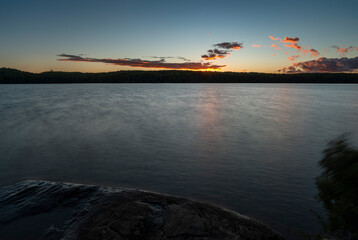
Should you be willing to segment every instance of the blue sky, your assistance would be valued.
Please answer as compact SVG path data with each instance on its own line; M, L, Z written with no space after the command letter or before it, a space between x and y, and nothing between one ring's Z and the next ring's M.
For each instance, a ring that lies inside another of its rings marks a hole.
M78 55L84 58L107 59L136 59L154 61L158 60L150 56L165 57L183 57L193 62L209 62L214 65L227 65L221 71L244 71L275 72L296 62L309 61L324 57L329 58L358 57L358 33L356 29L358 25L358 1L254 1L101 1L30 1L2 0L0 4L0 66L17 68L23 70L38 72L49 70L97 72L102 71L114 71L128 69L153 69L145 67L135 67L105 63L98 61L58 61L58 54ZM213 45L223 42L235 42L244 44L240 50L230 50L230 54L223 58L210 61L203 60L201 56L207 53L208 49L215 49ZM284 43L277 41L277 45L281 44L281 50L272 49L273 42L269 36L282 39L299 37L298 45L308 49L316 49L320 54L314 57L297 53L296 49L284 47ZM343 55L332 47L334 44L342 49L352 46L351 50ZM180 59L169 58L165 62L184 62ZM287 57L301 55L294 61L290 61ZM252 44L261 45L253 49Z

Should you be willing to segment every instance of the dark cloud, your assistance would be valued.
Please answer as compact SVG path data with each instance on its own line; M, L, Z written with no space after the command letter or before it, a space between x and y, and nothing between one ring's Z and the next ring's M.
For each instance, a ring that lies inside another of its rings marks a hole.
M176 58L184 61L189 62L192 60L182 57L178 57Z
M140 59L131 59L127 58L117 59L110 59L84 58L78 55L60 54L59 57L63 57L65 59L57 59L60 61L83 62L97 62L110 64L122 66L139 67L146 68L171 69L176 69L199 70L215 69L219 70L227 65L214 65L210 63L194 62L170 63L166 62L164 58L157 61L144 60Z
M182 60L188 62L192 61L191 60L183 57L177 56L179 57L168 56L164 57L154 56L144 56L147 57L157 59L174 59L174 58Z
M314 60L302 62L294 63L293 62L292 66L283 68L284 69L279 70L279 72L289 73L310 72L351 72L357 70L358 70L358 57L352 58L345 58L347 57L339 58L329 58L321 57L321 58Z
M289 37L285 37L283 41L283 42L287 42L296 43L300 40L299 39L298 37L293 38Z
M206 60L214 60L219 58L220 59L225 58L225 57L230 55L230 51L215 49L210 49L209 51L208 49L208 54L202 55L201 57Z
M223 42L221 43L215 44L214 46L225 49L233 49L238 50L242 48L243 48L243 44L242 43L234 42Z
M209 53L212 53L224 55L231 53L228 51L216 49L212 49L214 50L208 50Z
M171 59L175 57L168 56L164 57L154 56L145 56L147 57L157 59Z
M212 60L225 58L227 55L220 55L213 53L208 53L210 54L205 54L201 56L203 59L208 60Z
M206 60L210 60L221 59L226 57L229 56L231 51L236 50L243 48L243 47L242 43L232 42L224 42L222 43L214 44L214 46L218 47L218 48L207 50L208 53L201 56L202 58ZM221 48L225 50L223 50L217 49L219 48Z

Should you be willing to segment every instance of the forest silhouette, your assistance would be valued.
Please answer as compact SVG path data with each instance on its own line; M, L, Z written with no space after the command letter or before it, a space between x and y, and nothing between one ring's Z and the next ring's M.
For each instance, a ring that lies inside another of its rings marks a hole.
M354 73L311 73L289 74L258 73L254 72L243 73L241 72L212 72L190 71L167 70L157 71L123 71L96 73L66 72L52 71L37 73L31 73L9 68L0 68L0 84L35 84L40 83L44 84L57 83L358 83L358 74Z

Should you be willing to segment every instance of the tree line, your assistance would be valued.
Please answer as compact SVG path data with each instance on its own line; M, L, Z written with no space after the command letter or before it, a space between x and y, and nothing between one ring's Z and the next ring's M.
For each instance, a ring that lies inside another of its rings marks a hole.
M62 72L55 71L51 71L39 73L31 73L9 68L0 68L0 84L13 84L62 83L358 83L358 74L354 73L311 73L289 74L258 73L254 72L245 73L231 72L211 72L189 71L170 70L156 71L121 71L101 73Z

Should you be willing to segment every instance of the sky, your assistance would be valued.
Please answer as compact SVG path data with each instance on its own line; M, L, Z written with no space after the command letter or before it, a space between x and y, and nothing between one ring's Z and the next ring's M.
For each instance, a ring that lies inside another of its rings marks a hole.
M333 1L329 0L304 1L266 1L260 0L240 1L180 0L152 1L102 0L71 1L1 0L0 5L0 67L9 67L31 72L60 71L102 72L124 70L167 70L174 69L183 70L290 73L303 72L358 72L358 1L354 0Z

